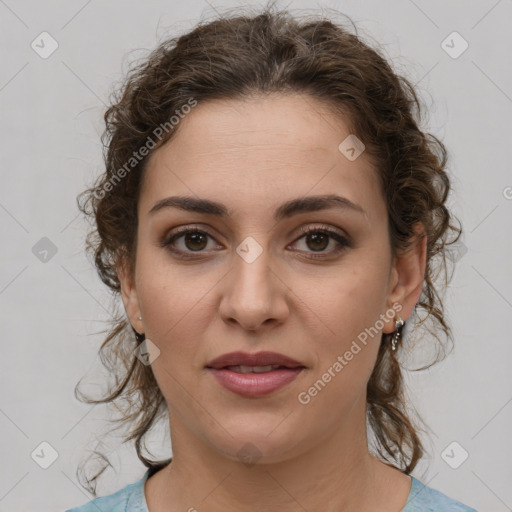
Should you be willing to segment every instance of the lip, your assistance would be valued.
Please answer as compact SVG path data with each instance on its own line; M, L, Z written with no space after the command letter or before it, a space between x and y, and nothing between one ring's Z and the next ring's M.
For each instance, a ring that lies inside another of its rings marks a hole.
M293 381L306 368L302 364L284 355L272 352L261 352L254 354L239 352L232 352L221 356L211 361L206 368L223 387L232 392L241 396L254 398L268 395L281 389ZM247 366L257 366L278 365L283 367L262 373L238 373L227 367L240 365Z
M268 352L248 353L239 351L237 352L233 352L222 355L213 360L206 365L207 368L221 369L230 366L244 365L245 366L258 366L277 365L289 368L305 367L301 363L285 355L273 352Z

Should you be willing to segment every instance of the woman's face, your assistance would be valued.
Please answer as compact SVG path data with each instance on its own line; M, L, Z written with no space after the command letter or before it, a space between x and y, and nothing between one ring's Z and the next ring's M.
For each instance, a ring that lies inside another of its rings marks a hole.
M364 151L358 156L349 140L339 147L351 133L346 123L321 103L307 95L272 95L265 98L207 102L194 107L180 122L176 136L150 157L138 207L139 222L134 282L122 274L123 301L133 326L155 344L160 352L151 367L169 408L171 429L192 436L196 441L233 459L251 450L268 462L276 462L307 451L327 437L364 431L366 386L375 362L382 332L393 332L395 312L406 319L416 301L422 274L410 260L407 265L394 262L390 248L386 207L375 171ZM279 370L277 355L261 360L226 360L210 367L213 360L231 352L255 353L272 352L296 361ZM208 208L199 208L199 201L216 203ZM179 234L184 227L193 233Z

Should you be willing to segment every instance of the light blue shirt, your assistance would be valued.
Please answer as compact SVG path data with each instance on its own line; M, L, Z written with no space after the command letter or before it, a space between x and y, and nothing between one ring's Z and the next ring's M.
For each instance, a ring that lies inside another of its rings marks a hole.
M84 505L67 510L64 512L149 512L144 493L144 484L149 474L150 470L148 469L141 480L135 483L128 485L122 489L108 496L96 498ZM405 506L401 512L477 512L476 510L448 497L442 493L425 485L412 476L412 487Z

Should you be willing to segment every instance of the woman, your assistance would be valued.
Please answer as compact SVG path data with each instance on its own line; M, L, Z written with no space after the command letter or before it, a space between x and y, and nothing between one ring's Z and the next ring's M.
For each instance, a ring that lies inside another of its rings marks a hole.
M445 204L450 186L445 169L446 151L441 141L419 129L420 106L413 86L394 72L382 56L344 28L324 19L300 21L285 13L266 10L259 15L221 18L160 45L145 62L132 71L106 116L106 173L82 196L81 209L96 219L97 228L88 239L100 277L122 299L126 314L118 318L101 349L105 361L118 377L110 394L93 403L128 403L122 421L128 424L140 458L149 468L141 480L107 497L99 498L72 511L297 511L473 511L410 476L424 450L404 400L399 356L406 348L403 328L419 307L444 337L451 339L434 279L443 266L446 247L461 234ZM155 463L142 454L143 437L162 415L169 421L173 458Z

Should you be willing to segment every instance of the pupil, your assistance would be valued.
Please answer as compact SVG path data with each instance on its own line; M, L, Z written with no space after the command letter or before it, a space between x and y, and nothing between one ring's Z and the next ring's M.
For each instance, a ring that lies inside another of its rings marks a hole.
M312 249L316 251L317 250L322 250L326 248L328 244L328 236L324 233L318 233L314 234L311 234L307 236L308 242L313 240L313 244L318 243L320 239L320 247L309 247ZM322 238L324 243L321 242Z
M186 244L187 248L194 251L195 250L200 250L204 248L204 243L205 239L204 234L200 233L190 233L186 235ZM199 244L200 247L194 246L194 244ZM192 246L190 245L190 241L192 242Z

